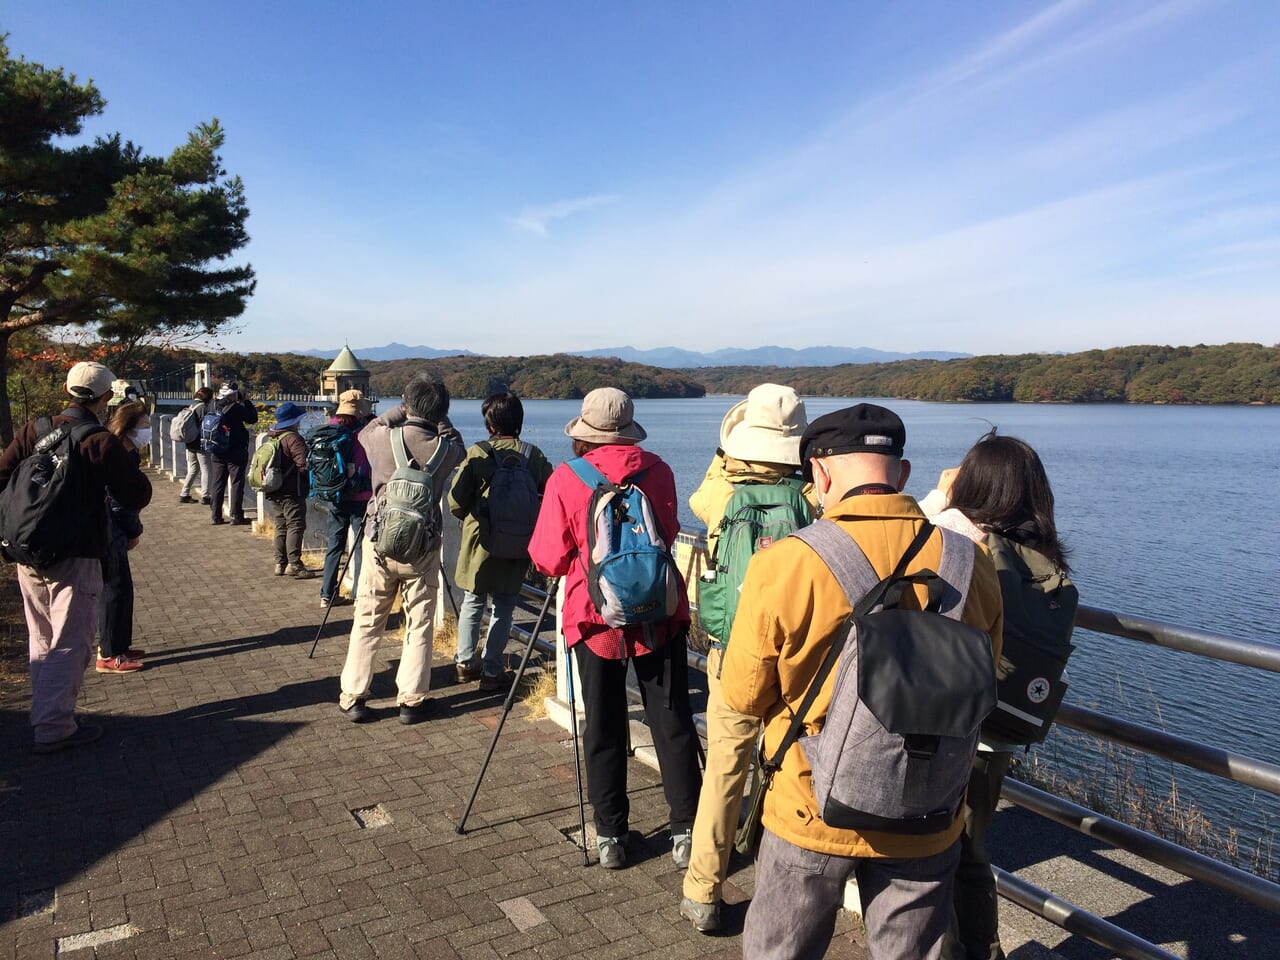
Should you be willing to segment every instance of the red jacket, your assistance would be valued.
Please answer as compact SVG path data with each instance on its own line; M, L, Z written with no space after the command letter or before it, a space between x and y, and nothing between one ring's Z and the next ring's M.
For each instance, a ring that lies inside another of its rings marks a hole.
M592 492L565 462L556 468L546 486L538 519L528 549L535 568L547 576L563 577L563 627L567 644L571 647L580 640L609 631L589 597L586 580L587 514ZM675 482L671 469L657 455L633 445L611 444L591 450L585 458L610 480L617 484L643 471L638 483L650 501L664 538L670 547L679 531ZM690 618L686 592L682 583L677 613L656 633L659 644L673 634L686 628ZM639 641L643 627L626 628L627 639Z

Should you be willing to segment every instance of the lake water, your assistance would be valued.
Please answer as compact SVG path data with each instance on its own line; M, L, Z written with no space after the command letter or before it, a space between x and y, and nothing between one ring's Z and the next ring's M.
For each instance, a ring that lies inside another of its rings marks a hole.
M954 466L990 423L1029 442L1040 454L1055 490L1057 523L1072 552L1073 575L1085 604L1256 640L1280 643L1280 409L1255 407L1156 407L1121 405L947 404L889 401L906 425L912 474L906 491L923 498L944 467ZM1081 630L1070 666L1068 701L1280 764L1280 686L1275 675ZM709 397L700 399L636 401L636 418L650 434L644 446L662 456L675 471L685 527L701 528L686 506L716 447L721 417L740 397ZM1139 775L1160 791L1174 779L1184 800L1194 799L1220 829L1240 829L1243 848L1280 827L1280 800L1157 758L1142 758ZM563 426L580 411L578 401L527 401L524 439L536 444L556 463L572 454ZM1039 751L1068 775L1080 775L1081 754L1065 731L1053 733ZM479 401L454 401L451 418L469 444L485 437ZM815 397L805 401L810 419L855 401Z

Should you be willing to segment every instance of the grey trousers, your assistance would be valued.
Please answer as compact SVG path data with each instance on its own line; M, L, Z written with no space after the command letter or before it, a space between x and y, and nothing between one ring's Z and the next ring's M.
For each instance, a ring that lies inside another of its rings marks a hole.
M938 960L951 909L953 879L958 859L959 841L938 855L914 859L848 858L821 854L796 846L765 830L755 865L755 893L748 910L742 943L744 960L816 960L825 954L833 935L837 910L841 904L846 880L853 874L859 887L869 960Z

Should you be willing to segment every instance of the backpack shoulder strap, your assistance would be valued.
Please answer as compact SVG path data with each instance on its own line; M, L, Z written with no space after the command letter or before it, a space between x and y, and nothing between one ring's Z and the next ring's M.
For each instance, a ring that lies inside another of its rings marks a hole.
M495 449L490 441L479 441L476 445L486 456L496 461L497 458Z
M407 451L407 447L403 438L403 427L391 427L390 432L390 440L395 467L399 469L409 466L412 460Z
M568 465L585 485L593 489L600 484L612 484L597 468L583 457L576 457L566 461Z
M426 464L421 468L429 477L433 477L447 456L448 450L448 441L442 438L437 436L436 441L436 446Z
M519 441L518 452L525 460L526 464L530 461L533 449L530 443L523 441Z

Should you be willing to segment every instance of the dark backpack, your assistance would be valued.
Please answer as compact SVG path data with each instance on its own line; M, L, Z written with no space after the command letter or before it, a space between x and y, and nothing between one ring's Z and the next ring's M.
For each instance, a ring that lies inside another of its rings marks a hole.
M19 564L37 568L48 567L72 556L82 539L87 498L91 495L88 472L79 448L85 438L104 429L98 422L65 424L54 429L50 417L36 420L37 441L31 454L20 462L0 496L0 544L6 557ZM99 499L105 496L105 491L97 491Z
M997 666L998 698L996 708L983 725L983 737L1002 743L1024 745L1044 741L1068 687L1061 677L1074 646L1070 643L1079 597L1073 582L1042 553L997 533L988 533L985 541L999 577L1004 607L1004 638L1000 660Z
M943 549L939 570L903 575L910 561L937 528L926 522L892 574L881 581L854 539L833 522L822 520L796 533L830 568L855 610L840 627L779 748L764 766L766 777L776 771L834 665L838 662L830 707L821 732L798 739L812 770L812 785L821 820L833 828L915 835L937 833L950 826L962 803L976 751L979 727L996 703L996 687L990 637L980 629L960 622L972 576L975 546L967 537L942 529ZM929 585L929 602L923 611L899 606L906 589L917 583Z
M587 519L588 536L587 583L589 595L605 624L614 627L657 622L673 616L678 606L680 579L668 546L664 541L649 499L637 483L643 471L615 485L583 457L568 460L569 467L592 490Z
M314 431L308 443L307 467L310 479L310 490L311 496L334 503L351 498L356 494L369 489L369 477L358 475L355 465L355 440L353 431L338 424L327 424Z
M521 441L518 450L496 450L490 442L481 442L476 445L495 463L494 472L476 506L480 545L493 557L507 559L528 559L528 547L539 513L541 497L529 463L533 450L530 444Z
M433 477L446 457L448 442L440 437L427 464L420 468L408 453L403 436L403 427L390 429L390 439L396 468L378 496L370 541L375 551L381 557L411 565L421 561L441 545L442 518L438 499L434 491Z
M811 507L803 495L803 481L788 476L773 482L754 482L733 484L735 488L716 531L716 545L698 585L697 619L705 631L721 643L728 643L748 562L755 553L810 523L812 519Z
M200 434L201 447L204 452L217 455L224 455L230 452L230 428L224 421L223 412L214 411L208 413L201 419Z

